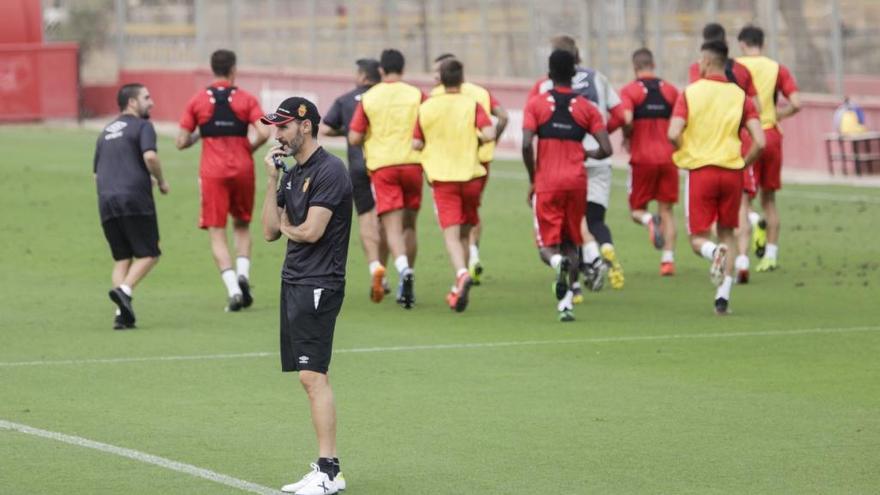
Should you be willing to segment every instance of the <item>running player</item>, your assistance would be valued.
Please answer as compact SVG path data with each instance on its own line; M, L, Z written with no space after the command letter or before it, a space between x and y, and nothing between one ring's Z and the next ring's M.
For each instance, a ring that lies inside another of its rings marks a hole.
M727 315L733 278L733 262L728 256L729 247L734 240L734 230L737 226L739 209L742 198L743 177L742 168L754 162L764 145L764 137L754 105L742 89L728 81L724 73L728 49L723 41L715 40L702 44L701 79L687 86L677 100L669 126L668 138L678 150L672 155L676 165L689 171L687 182L687 222L693 251L711 261L710 278L717 288L714 303L716 314ZM752 136L752 145L744 159L741 152L740 128L744 125ZM712 224L716 223L719 244L710 240Z
M485 109L471 97L462 92L464 77L463 67L460 61L450 58L441 63L440 76L444 91L421 104L418 118L413 135L413 148L421 151L422 166L433 190L436 214L442 230L446 247L455 272L455 283L446 298L449 307L458 312L465 311L469 301L469 291L473 282L468 269L468 247L471 229L479 223L478 209L486 171L478 156L478 146L480 142L491 141L495 136L495 128Z
M755 26L746 26L739 32L738 39L743 56L736 59L749 69L756 86L761 103L760 118L767 140L766 147L754 165L754 174L766 223L766 246L763 258L756 269L761 272L777 269L778 244L780 231L780 221L775 199L775 192L781 188L782 146L782 134L778 126L778 122L797 113L801 107L799 92L796 82L788 69L783 65L763 55L763 47L764 35L763 30ZM780 93L789 103L777 109L777 102Z
M572 304L574 295L569 284L569 268L577 263L576 251L565 256L561 248L565 241L579 245L583 244L581 224L588 206L585 200L588 181L583 165L584 158L602 159L612 154L611 146L602 116L594 105L585 98L572 90L572 79L576 73L576 58L570 51L556 49L549 57L549 75L553 85L548 92L531 97L523 110L523 128L522 155L530 180L530 193L536 224L536 238L542 259L556 271L556 277L553 287L557 302L559 321L572 321L574 317ZM593 135L599 148L586 150L582 142L587 134ZM536 158L533 142L535 135L538 141Z
M662 250L660 272L661 276L671 276L675 274L674 253L676 230L672 206L677 202L679 185L678 170L672 160L673 149L667 138L668 126L673 106L678 96L678 90L671 84L655 76L653 55L646 47L634 51L632 58L636 79L621 89L620 94L624 111L624 147L628 147L631 156L630 165L629 204L633 221L647 228L652 245L658 250ZM654 199L658 204L658 215L653 215L647 211L647 204Z
M211 56L211 67L216 80L204 90L200 90L189 102L179 122L180 129L176 142L177 149L182 150L194 145L201 136L203 142L200 161L199 180L201 207L199 227L209 232L212 254L228 294L227 311L238 311L253 304L249 281L251 241L249 227L253 209L255 180L252 153L268 139L269 131L258 123L263 114L256 98L234 85L237 68L235 52L217 49ZM229 215L233 216L233 237L236 251L235 270L227 244L226 223ZM253 133L253 142L248 136Z
M403 54L394 48L382 51L380 62L382 81L363 94L350 123L348 138L351 145L363 145L376 201L376 210L386 234L387 241L399 276L397 300L404 309L411 309L415 302L413 269L417 252L416 221L421 202L423 181L419 152L412 149L412 134L417 117L419 106L426 96L417 88L401 81L405 62Z
M347 156L350 175L354 190L354 202L357 213L361 241L371 277L370 298L373 302L380 303L387 292L387 284L385 276L385 266L388 256L388 248L375 209L375 201L365 163L362 146L347 145ZM378 61L374 59L357 59L356 88L337 98L323 119L325 125L324 136L347 136L349 124L362 95L381 80Z
M480 162L486 168L487 174L481 179L481 197L489 177L489 166L494 157L495 144L502 134L507 125L509 117L507 112L488 90L474 83L464 82L461 86L461 93L471 97L477 101L485 111L495 117L497 121L495 128L495 140L485 142L481 144L478 151ZM474 285L479 285L481 276L483 272L483 267L480 261L479 244L483 223L479 223L470 230L468 265ZM443 94L445 90L440 80L439 68L445 60L456 58L453 54L447 53L439 56L434 61L435 80L436 86L431 90L431 95Z
M588 158L586 162L588 181L586 220L582 227L585 243L582 248L583 264L586 288L593 290L602 290L606 270L612 288L622 289L624 284L624 273L614 248L611 232L605 221L606 212L609 205L612 175L610 156L602 159ZM607 124L607 132L612 132L623 124L623 116L620 98L603 74L595 70L578 66L571 86L574 92L583 96L596 105ZM579 51L573 38L566 35L559 35L551 40L552 48L569 51L576 58L576 63L580 63ZM546 79L536 83L529 93L529 97L549 91L553 86L552 81ZM588 134L585 138L584 146L589 150L599 149L596 140Z
M751 212L750 203L757 193L753 173L753 167L743 168L744 178L743 200L740 207L739 222L739 227L736 234L737 240L737 256L735 262L735 268L737 272L736 282L742 284L748 283L749 278L749 269L750 265L748 251L753 229L757 219L751 221L756 215ZM760 113L761 105L753 79L748 69L744 65L729 57L725 62L725 76L729 82L733 82L746 92L747 97L752 99ZM726 32L723 26L717 23L708 23L703 30L703 42L720 41L726 43ZM689 83L694 82L700 78L700 64L698 60L689 67ZM748 134L744 129L740 134L744 144L742 152L744 156L748 151Z

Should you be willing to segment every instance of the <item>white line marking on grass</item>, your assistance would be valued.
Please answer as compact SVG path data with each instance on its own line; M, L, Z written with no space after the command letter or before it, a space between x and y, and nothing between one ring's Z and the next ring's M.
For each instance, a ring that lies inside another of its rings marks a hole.
M650 335L615 336L549 340L537 340L473 343L427 344L419 345L354 348L333 350L334 354L427 351L436 350L455 350L531 346L646 341L716 339L751 337L789 336L819 334L833 334L880 331L880 326L861 326L859 327L826 328L706 333ZM227 354L167 356L70 360L51 360L12 362L0 362L0 368L7 367L105 364L172 361L188 361L275 357L278 352L254 352L250 353Z
M834 201L850 203L859 203L880 204L880 197L875 196L840 194L825 192L793 191L784 189L778 193L783 198L793 198L811 200ZM517 180L525 180L528 178L527 173L493 169L490 173L491 177L495 178ZM627 185L619 181L615 181L611 184L616 187L623 188Z
M210 470L148 454L140 451L115 446L75 436L40 429L29 426L0 419L0 430L9 430L69 444L131 459L137 461L208 480L217 483L248 492L266 495L274 495L281 492L267 487L218 473Z

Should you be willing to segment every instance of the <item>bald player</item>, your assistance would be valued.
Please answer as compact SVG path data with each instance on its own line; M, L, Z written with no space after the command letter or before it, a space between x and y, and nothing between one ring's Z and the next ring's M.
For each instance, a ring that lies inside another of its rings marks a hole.
M648 229L650 242L656 249L661 250L660 276L671 276L675 274L674 253L676 234L673 206L678 200L679 181L678 170L672 160L673 149L667 138L669 119L679 91L673 85L657 77L654 72L655 67L652 52L645 47L633 52L632 61L636 79L622 88L620 94L624 111L624 145L630 152L629 202L632 220ZM649 213L647 206L650 201L657 201L658 215Z
M744 55L736 60L748 69L756 86L761 104L760 113L761 125L766 135L767 145L754 165L754 176L766 222L766 246L763 258L756 269L760 272L771 271L777 268L778 247L780 228L780 221L775 199L775 192L781 188L782 148L782 134L778 126L778 122L794 115L800 110L801 104L798 87L794 78L785 66L763 55L764 32L761 28L754 26L746 26L739 32L738 39L740 48ZM783 96L788 103L777 107L778 95Z
M728 314L731 289L733 282L733 261L728 255L739 220L739 209L742 198L743 178L742 170L756 160L764 145L764 135L753 103L742 89L728 81L724 73L728 52L727 46L723 41L715 40L702 44L700 67L701 79L687 86L677 100L669 126L668 137L676 149L673 158L677 166L688 171L687 188L687 220L691 243L694 252L710 261L710 278L716 287L714 306L716 314L723 315ZM744 158L741 153L740 129L745 126L752 137L752 145ZM713 224L715 223L719 242L715 243L710 238Z

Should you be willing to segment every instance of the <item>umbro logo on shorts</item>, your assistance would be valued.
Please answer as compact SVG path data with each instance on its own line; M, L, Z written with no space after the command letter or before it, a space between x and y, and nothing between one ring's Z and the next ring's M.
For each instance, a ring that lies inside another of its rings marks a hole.
M304 355L298 357L299 364L308 364L309 362L309 357Z

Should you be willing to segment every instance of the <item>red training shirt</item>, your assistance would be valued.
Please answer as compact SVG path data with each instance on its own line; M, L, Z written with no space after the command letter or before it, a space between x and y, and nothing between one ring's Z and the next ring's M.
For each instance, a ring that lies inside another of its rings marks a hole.
M586 176L584 164L585 152L582 142L578 141L549 138L538 138L538 144L534 186L536 192L549 192L582 189L586 189ZM523 111L523 129L537 133L539 127L552 118L554 102L550 94L540 94L530 98ZM604 119L594 104L582 96L578 96L571 100L571 111L574 122L592 134L606 130ZM572 93L571 88L559 87L554 89L561 93Z
M631 164L636 165L656 165L671 164L674 149L667 137L669 123L668 119L653 118L633 119L633 127L630 144ZM636 107L642 104L648 95L644 86L637 79L624 86L619 92L622 102L621 106L626 110L634 112ZM672 107L678 98L679 93L675 86L663 80L660 80L660 94ZM651 76L642 79L659 79Z
M254 167L251 146L247 136L202 137L202 147L199 176L206 178L222 178L254 174ZM202 90L190 99L179 122L179 127L191 133L200 125L208 122L213 114L214 106L210 100L210 95L207 90ZM256 98L239 87L230 98L230 106L237 118L253 125L262 117L263 113ZM229 86L228 81L216 81L209 86L215 88L224 88Z

